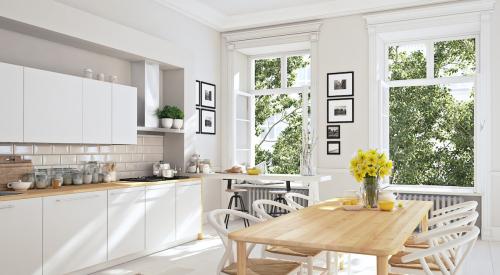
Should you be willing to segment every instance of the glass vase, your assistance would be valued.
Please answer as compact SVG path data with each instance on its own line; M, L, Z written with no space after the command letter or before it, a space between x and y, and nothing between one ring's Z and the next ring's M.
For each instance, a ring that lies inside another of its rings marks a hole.
M368 176L364 178L362 190L362 194L364 206L367 208L377 208L378 206L378 178L376 177Z

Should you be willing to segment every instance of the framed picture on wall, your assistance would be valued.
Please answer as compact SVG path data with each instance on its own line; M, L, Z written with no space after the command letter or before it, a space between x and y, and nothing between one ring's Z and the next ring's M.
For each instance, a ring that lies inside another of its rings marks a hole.
M201 106L203 107L216 109L216 86L213 84L208 83L204 82L200 82L201 88L200 98Z
M354 98L350 98L346 99L327 99L327 123L350 123L354 122Z
M195 85L195 98L196 106L200 106L200 81L196 80Z
M349 72L329 73L327 75L327 97L339 97L354 96L354 71L347 71Z
M340 155L341 151L340 146L340 141L328 141L327 144L327 154L330 155Z
M340 125L327 125L327 139L340 139Z
M197 119L196 124L197 122L196 130L196 134L200 134L201 132L200 127L201 129L200 125L201 126L200 120L201 120L200 108L196 108L196 115Z
M216 133L216 114L215 110L209 110L201 109L200 112L201 116L200 117L200 124L201 122L200 132L203 134L211 134L215 135Z

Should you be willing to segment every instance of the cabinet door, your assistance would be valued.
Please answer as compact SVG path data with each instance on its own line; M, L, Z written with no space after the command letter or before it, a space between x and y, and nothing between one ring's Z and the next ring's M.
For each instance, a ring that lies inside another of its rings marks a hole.
M175 184L164 184L155 186L147 187L146 192L146 249L159 249L164 248L175 241Z
M111 83L89 79L83 79L83 143L98 144L111 144Z
M24 68L24 142L57 143L82 143L82 79L77 77L29 68Z
M23 67L13 65L4 63L0 63L0 142L23 142Z
M137 144L137 89L134 87L125 86L116 84L112 84L112 144Z
M0 228L0 274L37 275L42 275L42 198L0 202L0 221L2 221Z
M145 248L145 191L144 187L139 187L108 191L108 260L113 260L128 255L143 251Z
M107 234L106 230L107 222L107 191L100 191L68 195L55 196L43 198L43 257L44 261L43 274L48 275L64 274L101 263L106 262L107 248Z
M201 217L202 213L201 196L201 186L200 182L190 182L176 185L176 240L194 240L201 231Z

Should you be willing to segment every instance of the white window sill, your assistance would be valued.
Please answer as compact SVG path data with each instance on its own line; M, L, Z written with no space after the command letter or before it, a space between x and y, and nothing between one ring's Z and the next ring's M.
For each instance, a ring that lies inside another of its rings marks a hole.
M472 187L457 187L441 186L419 185L385 185L389 186L383 189L388 190L394 192L416 194L426 194L447 195L478 196L482 196L482 194L478 192Z

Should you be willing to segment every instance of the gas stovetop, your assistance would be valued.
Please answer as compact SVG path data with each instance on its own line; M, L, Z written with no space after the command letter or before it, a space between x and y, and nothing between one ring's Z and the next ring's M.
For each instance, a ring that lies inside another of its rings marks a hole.
M186 176L176 176L172 178L168 178L153 176L144 176L146 177L129 178L121 179L121 181L136 182L151 182L166 181L171 180L186 179L190 177Z

